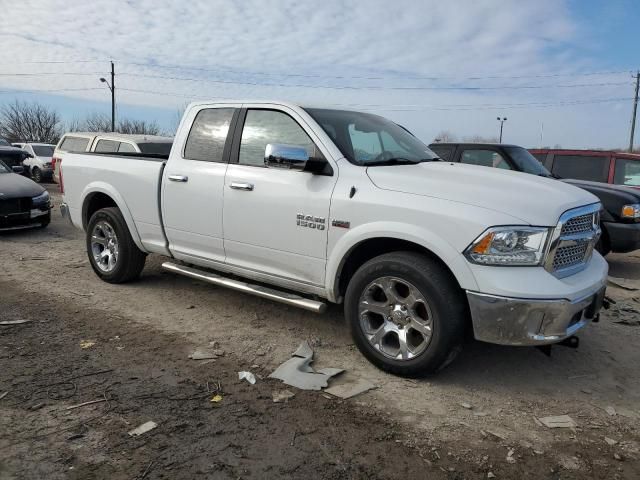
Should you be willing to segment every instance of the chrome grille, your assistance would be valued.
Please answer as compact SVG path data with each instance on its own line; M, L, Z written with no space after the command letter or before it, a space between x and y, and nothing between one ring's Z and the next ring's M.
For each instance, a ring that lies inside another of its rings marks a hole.
M563 225L561 235L571 235L579 233L590 232L593 228L594 214L587 214L575 217L569 220Z
M545 264L545 268L559 278L573 274L584 268L592 255L594 247L598 240L600 234L599 217L600 204L594 204L567 211L561 216L551 238L548 255Z
M554 271L577 265L583 262L589 246L589 242L584 242L579 244L571 246L566 246L558 248L554 257L553 264Z

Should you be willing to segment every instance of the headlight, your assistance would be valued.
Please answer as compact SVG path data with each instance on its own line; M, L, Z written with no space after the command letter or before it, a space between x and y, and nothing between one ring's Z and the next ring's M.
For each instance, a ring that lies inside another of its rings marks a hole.
M621 213L622 218L630 219L635 220L640 220L640 204L632 204L623 206Z
M49 199L49 193L45 190L43 193L37 196L33 197L32 198L32 204L35 205L39 205L43 204L48 203Z
M482 265L513 266L537 266L543 263L549 231L549 228L533 227L494 227L487 230L481 235L466 249L464 253L468 260L474 263Z

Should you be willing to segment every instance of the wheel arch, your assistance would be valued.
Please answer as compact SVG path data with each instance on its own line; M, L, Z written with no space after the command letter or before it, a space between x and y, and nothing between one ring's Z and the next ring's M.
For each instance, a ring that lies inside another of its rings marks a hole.
M83 193L82 198L81 219L82 217L82 228L86 231L91 216L97 211L103 208L114 207L118 208L123 216L128 229L135 244L141 251L145 252L146 250L142 244L140 237L133 218L123 198L110 185L104 184L95 184L87 186Z
M438 262L452 277L461 289L477 289L477 285L470 269L465 265L461 254L456 251L450 244L443 242L439 245L432 242L425 242L423 238L408 234L403 235L396 232L370 232L370 234L351 243L348 247L335 245L334 251L343 251L338 262L328 263L327 276L328 283L327 288L330 301L341 303L349 281L357 269L367 261L382 254L400 251L412 251L426 256Z

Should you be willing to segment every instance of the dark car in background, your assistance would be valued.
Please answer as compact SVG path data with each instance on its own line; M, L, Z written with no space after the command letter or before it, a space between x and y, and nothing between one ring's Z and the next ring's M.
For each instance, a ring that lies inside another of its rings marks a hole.
M535 157L552 173L562 178L567 178L627 186L640 189L640 154L635 154L611 151L589 150L542 149L530 149L529 152Z
M640 191L629 187L585 180L576 180L568 169L559 170L569 177L565 177L550 171L527 150L517 145L469 143L433 143L429 147L444 160L449 161L512 170L545 177L555 178L588 191L598 197L603 207L601 214L602 235L597 248L603 255L612 252L624 253L640 249Z
M46 227L50 222L50 217L51 204L47 190L30 179L13 172L12 168L0 160L0 230L13 230L35 226Z
M30 154L24 150L10 145L8 146L4 146L0 145L0 159L5 165L9 167L12 172L27 175L29 175L23 164L24 160L30 158Z

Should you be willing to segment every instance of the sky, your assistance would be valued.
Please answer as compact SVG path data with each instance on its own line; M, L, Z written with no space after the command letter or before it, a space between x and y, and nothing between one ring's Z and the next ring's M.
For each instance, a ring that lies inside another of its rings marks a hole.
M628 146L635 72L640 66L640 0L535 0L460 0L455 2L402 0L325 0L321 2L282 0L192 0L185 2L158 0L0 0L0 106L17 100L43 103L58 110L65 120L80 119L92 113L110 114L110 92L99 77L109 77L110 61L115 63L117 116L155 121L169 134L176 128L180 112L189 101L225 99L252 100L270 99L374 112L402 124L427 143L444 130L461 139L474 136L498 137L498 116L506 118L503 141L528 147L561 145L566 148L607 148Z

